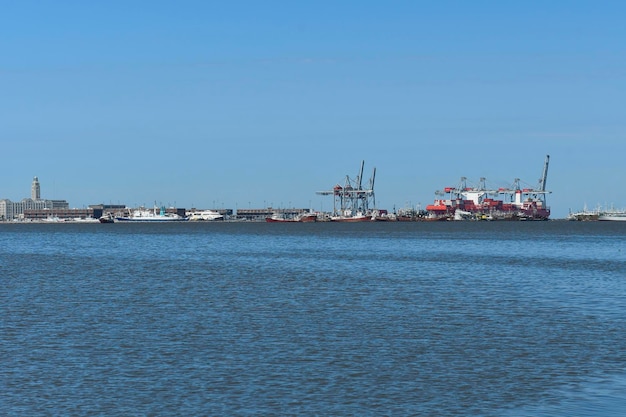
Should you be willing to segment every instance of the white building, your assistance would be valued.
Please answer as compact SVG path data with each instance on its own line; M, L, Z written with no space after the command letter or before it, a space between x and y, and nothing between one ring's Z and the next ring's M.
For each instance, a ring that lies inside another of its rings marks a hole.
M69 204L64 200L49 200L40 198L40 186L38 177L34 177L31 187L31 198L26 198L18 202L13 202L8 199L0 199L0 221L19 219L23 219L25 210L39 210L48 209L52 210L59 209L69 209Z

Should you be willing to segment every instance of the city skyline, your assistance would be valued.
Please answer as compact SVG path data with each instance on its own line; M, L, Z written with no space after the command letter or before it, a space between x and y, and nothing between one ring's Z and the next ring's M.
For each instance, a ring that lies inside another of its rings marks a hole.
M0 22L3 53L0 59L2 174L0 197L18 201L27 196L33 176L40 177L43 198L67 200L73 208L102 203L138 205L156 202L183 207L305 207L329 211L333 201L315 194L357 174L362 159L369 170L376 166L376 205L387 210L432 203L435 191L458 184L461 176L476 184L482 176L492 186L507 186L517 178L532 187L538 183L545 154L551 155L547 201L556 219L585 206L626 206L624 155L626 148L622 92L626 83L623 16L626 5L619 2L531 2L504 4L489 2L394 2L383 6L377 2L294 4L286 2L227 4L193 1L180 5L166 2L86 4L26 1L5 6Z

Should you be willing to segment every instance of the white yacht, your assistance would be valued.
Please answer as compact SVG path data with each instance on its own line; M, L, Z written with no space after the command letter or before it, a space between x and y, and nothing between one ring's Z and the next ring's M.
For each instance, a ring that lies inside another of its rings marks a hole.
M186 215L189 221L213 221L224 220L224 216L218 212L213 210L198 210L196 211L187 212Z

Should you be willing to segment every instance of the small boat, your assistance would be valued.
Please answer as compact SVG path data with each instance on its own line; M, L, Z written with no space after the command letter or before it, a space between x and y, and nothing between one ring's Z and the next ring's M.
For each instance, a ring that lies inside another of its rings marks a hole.
M394 213L388 213L387 210L374 210L372 214L371 220L374 221L398 221L398 216Z
M128 216L116 217L115 221L124 222L168 222L187 221L188 219L175 213L170 213L166 212L165 207L162 205L157 213L157 207L155 206L152 211L142 207L131 211Z
M317 214L312 212L305 212L307 213L302 213L297 216L297 221L302 222L316 222L317 220Z
M572 213L570 212L567 219L571 221L597 221L601 213L601 209L599 207L593 210L588 210L586 206L585 206L582 211L574 212Z
M99 223L99 219L91 217L77 217L66 221L68 221L74 223Z
M218 212L213 210L202 210L198 211L194 211L186 213L187 217L189 221L217 221L224 220L224 216Z
M41 220L44 222L54 223L65 222L65 219L60 218L57 216L53 216L51 215Z
M114 223L115 221L115 217L110 213L106 213L98 219L100 223Z
M296 215L297 216L289 217L282 213L273 213L271 217L266 217L265 221L270 223L277 222L317 222L317 214L310 212L304 212Z
M372 214L366 214L361 212L357 212L352 215L349 211L345 211L344 215L335 216L331 216L330 221L335 222L367 222L375 220L375 217L372 216Z
M454 213L454 217L453 218L455 221L472 220L474 217L473 213L466 211L457 208Z

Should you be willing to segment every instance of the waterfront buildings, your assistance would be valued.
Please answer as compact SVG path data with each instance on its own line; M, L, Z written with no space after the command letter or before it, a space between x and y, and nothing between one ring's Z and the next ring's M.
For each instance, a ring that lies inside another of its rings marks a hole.
M31 186L31 197L22 199L20 202L13 202L8 199L0 199L0 221L19 219L24 219L27 212L34 210L41 211L48 216L54 216L55 211L69 210L69 203L65 200L53 200L41 198L41 189L38 177L34 177Z

